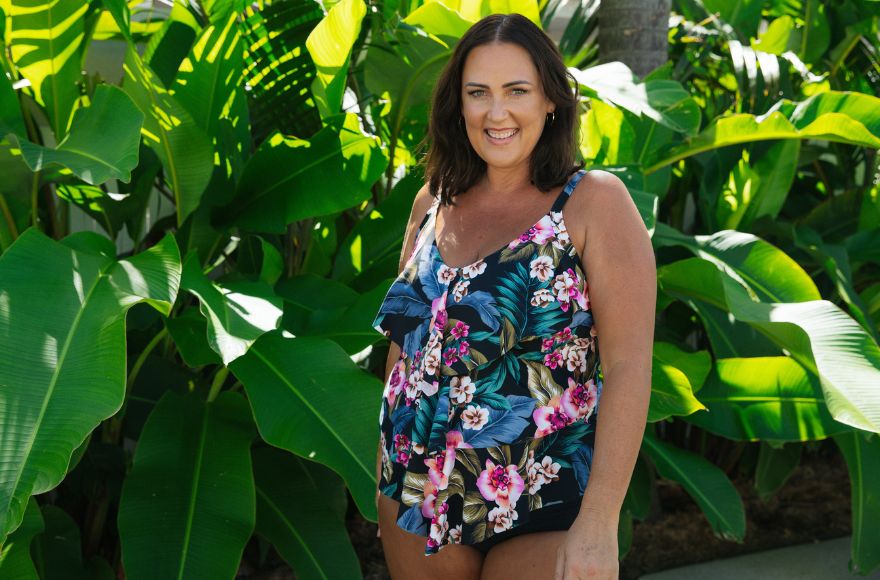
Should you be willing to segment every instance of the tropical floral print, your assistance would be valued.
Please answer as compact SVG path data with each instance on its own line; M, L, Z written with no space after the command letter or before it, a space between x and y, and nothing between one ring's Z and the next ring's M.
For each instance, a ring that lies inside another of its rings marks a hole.
M397 523L403 529L426 537L425 556L437 553L443 546L455 543L475 544L528 522L532 513L550 504L578 502L585 490L591 467L597 414L602 387L598 345L590 305L587 280L562 218L562 208L584 172L580 171L571 178L548 213L518 238L477 262L456 269L443 263L434 236L437 201L422 222L412 251L404 270L391 286L372 325L402 348L385 386L379 415L382 462L380 492L401 502Z

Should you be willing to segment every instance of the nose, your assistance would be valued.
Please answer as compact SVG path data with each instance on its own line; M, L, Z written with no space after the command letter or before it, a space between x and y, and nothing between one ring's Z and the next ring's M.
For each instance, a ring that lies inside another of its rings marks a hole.
M495 122L503 120L507 117L507 110L504 101L499 98L492 99L492 102L488 114L488 121Z

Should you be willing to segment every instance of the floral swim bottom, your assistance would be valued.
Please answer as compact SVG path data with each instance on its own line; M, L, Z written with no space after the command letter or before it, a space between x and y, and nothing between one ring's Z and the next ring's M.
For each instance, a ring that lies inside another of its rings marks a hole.
M550 531L567 531L571 526L579 514L580 502L561 502L556 504L548 505L532 513L531 519L527 523L496 534L480 542L471 544L485 555L494 546L510 538L527 533Z

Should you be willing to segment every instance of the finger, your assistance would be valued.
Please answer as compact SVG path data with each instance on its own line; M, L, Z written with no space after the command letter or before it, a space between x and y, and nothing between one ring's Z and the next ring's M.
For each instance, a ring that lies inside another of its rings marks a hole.
M564 552L558 550L556 561L555 580L564 580L564 575L565 561Z

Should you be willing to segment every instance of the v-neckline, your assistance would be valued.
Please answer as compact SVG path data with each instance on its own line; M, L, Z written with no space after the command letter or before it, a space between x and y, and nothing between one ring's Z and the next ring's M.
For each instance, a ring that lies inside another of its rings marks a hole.
M527 228L526 230L497 249L486 255L468 264L456 267L449 265L442 255L437 242L437 217L440 205L439 198L435 199L433 218L433 223L431 223L432 237L432 246L435 250L440 264L451 270L458 271L472 267L500 253L512 243L518 240L524 235L540 224L547 216L551 216L551 221L553 211L564 197L570 195L569 187L581 171L577 171L567 180L562 189L547 212L540 216L537 221ZM562 225L562 216L558 222Z

